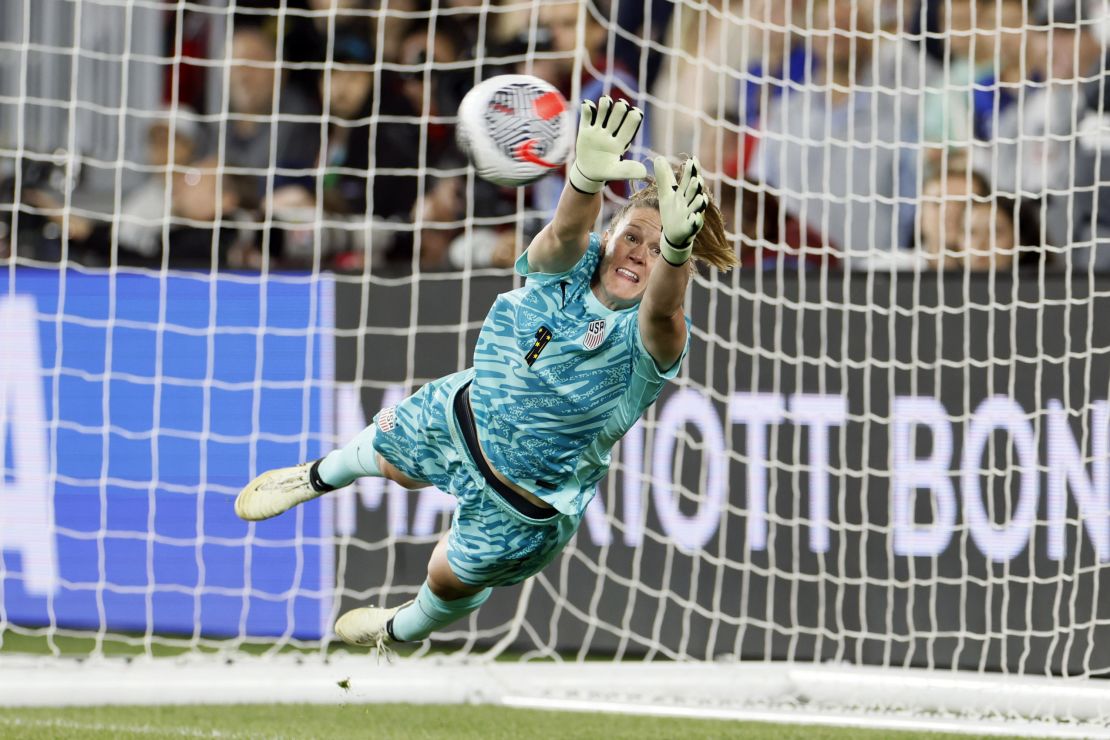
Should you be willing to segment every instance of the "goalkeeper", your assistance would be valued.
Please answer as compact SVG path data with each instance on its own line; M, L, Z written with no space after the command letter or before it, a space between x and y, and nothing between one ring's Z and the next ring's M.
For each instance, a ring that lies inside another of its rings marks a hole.
M432 552L426 580L414 600L397 608L357 608L340 617L334 630L346 642L383 649L394 642L416 641L480 608L495 587L517 584L543 569L569 541L610 462L610 450L678 372L689 345L689 330L683 307L694 257L725 271L737 263L718 208L710 200L696 159L687 159L675 175L663 156L654 160L656 182L638 191L613 218L605 234L590 233L602 206L601 191L607 181L648 178L644 164L623 159L644 117L641 110L603 96L597 103L583 102L575 160L551 223L538 234L516 264L525 286L496 298L478 337L471 368L429 383L396 406L383 409L353 441L316 462L265 472L243 489L235 503L237 515L248 520L266 519L364 476L384 476L411 490L433 484L458 499L451 526Z

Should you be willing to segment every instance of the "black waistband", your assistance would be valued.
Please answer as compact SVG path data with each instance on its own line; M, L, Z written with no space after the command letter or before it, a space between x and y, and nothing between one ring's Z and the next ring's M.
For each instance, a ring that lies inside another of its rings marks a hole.
M453 403L465 445L476 465L490 487L518 512L532 519L550 519L558 514L557 509L540 507L522 496L496 477L482 453L477 437L477 432L469 400L469 381L455 396Z

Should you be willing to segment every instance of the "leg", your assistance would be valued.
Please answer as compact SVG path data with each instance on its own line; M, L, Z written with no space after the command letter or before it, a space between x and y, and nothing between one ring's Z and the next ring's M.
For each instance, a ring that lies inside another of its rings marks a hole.
M449 427L451 398L457 387L469 377L464 373L456 373L427 384L396 405L381 409L369 425L344 447L313 463L270 471L260 476L245 487L236 500L236 512L242 519L255 520L270 518L329 491L349 485L357 479L366 476L386 477L409 489L421 488L433 483L449 490L450 474L439 451L453 445Z
M357 478L367 476L385 477L411 490L427 487L430 483L408 477L372 448L377 426L372 423L344 447L333 451L319 461L289 468L271 470L257 477L240 492L235 503L236 514L241 518L251 521L268 519L330 491L350 485Z
M413 479L403 473L374 449L373 444L378 428L377 423L371 423L347 445L330 453L320 461L319 474L322 481L333 488L340 488L349 485L359 478L368 476L383 477L395 481L404 488L414 490L430 486L429 482Z
M347 641L367 645L387 645L393 641L414 641L422 639L478 609L490 596L491 586L512 585L531 577L556 557L577 529L580 517L560 515L549 521L534 521L509 513L499 502L493 489L464 489L457 492L459 504L449 533L440 539L429 561L427 579L413 602L394 609L359 608L344 616L336 626L336 632Z
M371 424L346 446L331 453L321 460L289 468L271 470L257 477L240 492L235 503L236 514L241 518L252 521L268 519L328 492L348 485L358 477L366 475L382 475L377 463L378 455L372 446L376 425Z
M563 515L548 523L529 523L506 513L488 498L497 494L480 492L461 493L459 506L450 532L440 539L429 561L427 579L414 600L400 607L386 608L359 608L346 613L336 624L335 633L349 643L383 648L396 641L417 641L475 611L488 599L492 589L474 582L495 586L516 584L536 574L559 553L577 529L580 517ZM452 537L470 545L452 550ZM491 539L497 544L475 547L478 541L488 543ZM461 579L458 573L465 573L470 583Z
M490 596L492 588L463 583L451 569L447 558L448 532L440 539L429 561L427 579L413 602L403 607L389 620L388 631L393 638L400 641L418 641L427 638L432 632L447 626L477 610Z
M438 542L429 561L427 583L433 594L445 601L451 601L467 597L484 590L484 587L464 584L451 569L447 556L448 542L449 533L445 533Z
M375 423L371 423L344 447L332 451L320 461L319 474L323 482L334 488L341 488L349 485L359 478L369 476L390 478L408 489L418 489L430 484L414 480L406 476L384 458L374 449L373 444L378 428Z
M414 600L402 606L389 609L369 607L356 609L343 615L336 625L335 632L349 644L380 646L395 641L407 642L424 640L433 632L459 620L476 610L487 600L492 592L491 588L465 584L451 571L447 555L449 532L438 541L428 565L428 577Z

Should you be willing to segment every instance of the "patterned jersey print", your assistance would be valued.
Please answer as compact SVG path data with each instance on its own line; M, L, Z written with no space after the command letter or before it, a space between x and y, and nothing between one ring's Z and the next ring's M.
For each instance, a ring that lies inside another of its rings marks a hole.
M676 375L682 359L664 373L658 369L639 338L637 306L616 312L601 305L589 286L601 257L600 236L591 233L588 250L572 269L562 274L529 273L526 252L517 262L517 271L528 278L522 288L498 296L483 325L474 353L475 378L470 394L479 439L493 467L565 514L581 515L609 464L609 451L659 395L666 381Z

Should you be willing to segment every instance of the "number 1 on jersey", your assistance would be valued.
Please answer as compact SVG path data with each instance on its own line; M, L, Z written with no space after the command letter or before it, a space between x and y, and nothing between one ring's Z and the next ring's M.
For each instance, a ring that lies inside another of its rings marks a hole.
M535 341L529 352L524 356L528 364L531 367L546 346L553 336L551 331L547 326L542 326L535 332Z

